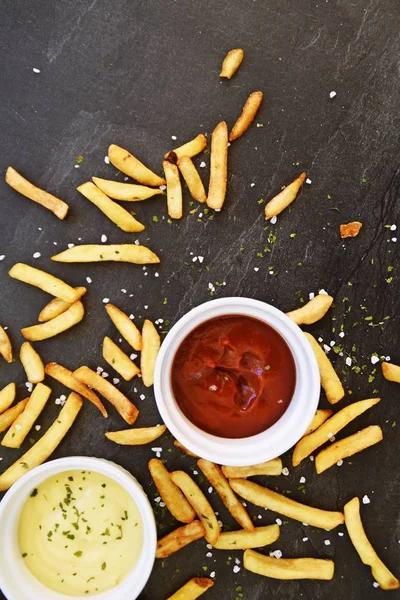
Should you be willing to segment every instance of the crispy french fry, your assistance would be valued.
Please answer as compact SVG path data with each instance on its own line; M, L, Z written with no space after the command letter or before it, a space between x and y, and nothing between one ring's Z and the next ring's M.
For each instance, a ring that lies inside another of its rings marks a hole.
M153 323L146 319L143 326L142 333L141 371L143 383L147 387L153 386L155 365L160 346L160 337Z
M329 511L316 508L302 504L248 480L244 479L230 479L229 481L233 490L242 497L255 505L270 509L289 518L306 523L312 526L330 530L343 523L344 519L342 512Z
M165 180L160 177L152 171L126 150L116 145L113 144L108 147L108 157L111 163L119 170L142 184L155 187L160 186L165 184Z
M304 171L300 176L287 186L273 198L265 205L265 219L269 219L273 217L278 215L285 209L295 200L300 189L306 177L306 173Z
M221 210L225 200L227 183L228 157L228 131L226 122L222 120L215 128L212 134L211 143L210 176L207 203L208 206L216 210Z
M273 543L280 537L280 527L276 524L254 528L253 533L243 529L238 531L222 532L219 536L214 546L214 548L222 550L236 550L252 548L259 548Z
M201 490L188 474L182 471L176 471L170 474L172 480L182 491L186 498L192 506L205 529L205 537L208 543L213 544L217 541L220 531L219 524L213 509Z
M333 411L330 409L318 409L315 414L313 419L309 427L305 433L303 437L305 437L312 433L317 429L332 415Z
M105 435L109 440L121 445L141 445L149 443L160 437L167 429L165 425L149 427L144 428L130 429L113 432L106 432Z
M244 56L244 52L241 48L237 48L229 51L225 57L223 61L220 76L224 78L231 79L236 72L239 68L243 60Z
M84 309L83 304L79 301L72 304L68 310L51 320L41 324L23 328L21 331L22 335L29 341L41 341L55 336L69 329L80 322L84 316Z
M126 183L94 177L92 177L94 184L105 194L109 197L121 201L139 201L147 199L155 195L163 194L163 191L158 188L153 188L135 184Z
M343 238L356 237L359 233L362 227L362 223L358 221L354 221L346 224L341 224L340 227L340 234L341 238Z
M108 337L104 337L102 351L104 360L127 381L129 381L141 371L134 362Z
M196 514L190 503L186 499L184 495L177 485L172 480L168 471L161 460L157 459L151 459L148 464L148 467L156 487L163 501L174 518L179 521L185 523L191 523L195 518Z
M73 373L73 376L82 383L96 390L103 396L113 405L124 420L131 425L136 421L139 411L131 401L111 383L96 373L86 366L82 366Z
M312 324L322 319L329 309L333 302L333 297L326 294L319 294L303 306L290 312L286 313L288 317L298 325L307 324Z
M342 384L329 359L315 338L307 332L303 332L307 338L313 350L318 363L321 380L321 384L325 392L327 399L330 404L335 404L343 398L345 394Z
M249 466L236 467L234 466L222 466L222 471L227 479L244 478L260 475L276 476L281 475L283 466L281 458L277 458L264 462Z
M251 93L245 103L240 116L235 123L229 136L229 141L231 142L242 136L247 130L250 126L254 120L261 104L263 97L263 93L260 91L256 91Z
M53 298L41 311L38 316L38 320L40 323L48 321L67 311L70 307L72 303L64 301L58 298ZM86 292L88 290L84 287L78 287L74 289L81 294L81 298Z
M13 278L34 286L39 288L46 292L71 304L77 301L82 296L82 292L78 291L61 280L46 272L22 263L18 263L13 266L9 272L9 275ZM77 288L80 290L83 288Z
M379 402L381 398L373 398L357 402L345 407L327 420L313 432L305 436L299 441L295 447L292 459L293 466L297 466L308 456L318 448L328 441L349 423L364 412L371 408Z
M40 414L44 408L51 394L51 388L39 382L34 389L23 411L12 424L7 433L2 440L1 445L11 448L19 448L25 439Z
M29 398L26 398L2 413L0 416L0 433L1 433L8 429L16 419L24 410L28 402Z
M305 558L287 559L281 558L279 559L263 555L250 549L244 552L244 568L256 574L275 579L288 580L306 579L327 580L331 580L334 575L334 561L326 559Z
M234 519L246 530L252 532L255 528L250 517L240 501L237 499L220 467L214 463L204 459L200 459L196 462L198 466L220 497Z
M15 169L10 166L6 171L5 182L15 190L26 197L54 213L59 219L63 220L67 214L69 209L68 204L49 193L37 187L31 183L25 178L18 173Z
M121 310L113 304L108 303L105 307L108 315L121 335L132 347L134 349L138 351L142 349L142 336L140 331L128 316Z
M205 536L205 531L204 527L200 521L195 520L190 523L176 529L169 534L157 541L156 558L165 558L171 555L186 546L192 542L202 538Z
M167 191L167 201L168 213L171 218L178 219L182 218L183 212L183 206L182 189L179 175L179 171L176 165L165 160L163 163L163 167L166 179Z
M137 264L145 264L160 263L160 258L148 248L144 246L132 244L111 244L109 245L104 244L100 245L77 245L51 257L54 262L75 263L100 262L112 261L119 262L125 262Z
M44 380L45 376L44 366L41 357L29 342L24 342L21 347L20 352L20 359L26 373L29 382L35 384L40 382Z
M199 457L188 449L177 440L174 440L173 445L174 443L174 446L183 452L187 455L192 457L199 458Z
M164 159L175 163L179 159L185 156L192 158L202 152L207 146L207 138L203 134L199 134L198 136L190 141L179 147L165 154Z
M12 382L4 387L4 388L0 390L0 414L7 410L10 407L14 400L16 395L16 385Z
M7 333L4 328L0 325L0 355L7 361L5 362L11 363L13 359L12 351L12 347L10 339Z
M166 600L195 600L205 593L208 589L214 585L213 580L206 578L193 578L187 582L187 583L171 596Z
M380 426L370 426L361 430L355 434L334 443L329 447L324 449L316 456L315 461L316 470L318 475L335 464L340 460L347 458L379 442L383 439L383 434Z
M350 538L362 562L366 565L370 566L372 575L382 589L385 590L398 589L400 586L399 580L395 577L378 557L373 547L369 541L366 535L361 518L360 511L360 502L357 496L344 506L345 524Z
M55 362L50 362L45 367L45 373L73 391L74 391L88 400L95 405L104 417L107 418L108 414L106 409L98 396L88 387L76 379L71 371L65 367Z
M184 156L178 160L177 164L180 171L188 187L190 193L193 198L199 202L203 203L207 200L205 189L199 174L193 162L190 157Z
M400 383L400 366L390 363L386 362L382 362L381 365L382 373L385 379L389 380L390 381Z
M77 394L71 393L55 421L41 438L21 457L4 472L0 477L0 491L5 491L23 475L35 467L41 464L50 456L60 443L74 422L82 406L82 400Z

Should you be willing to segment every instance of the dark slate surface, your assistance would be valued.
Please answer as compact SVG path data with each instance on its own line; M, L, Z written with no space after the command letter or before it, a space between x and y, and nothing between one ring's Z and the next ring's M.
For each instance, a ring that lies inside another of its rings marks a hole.
M141 321L144 316L174 322L187 310L209 299L208 283L227 282L225 287L216 287L216 295L252 296L288 311L321 287L335 296L335 308L309 331L343 346L343 356L334 355L336 367L350 393L342 404L382 393L383 402L348 427L346 434L376 422L384 428L384 442L318 477L310 461L293 471L289 455L283 458L291 473L267 482L297 499L328 509L337 509L355 495L368 495L372 502L361 509L370 538L389 567L399 569L400 544L398 445L398 391L369 360L374 351L400 363L398 257L397 233L385 227L399 222L399 93L398 76L400 8L396 0L339 0L171 1L125 1L27 2L4 0L0 23L2 52L0 125L2 170L10 164L71 204L71 213L65 223L21 197L1 182L0 293L0 322L9 326L16 350L21 342L19 328L33 323L47 298L42 292L9 279L6 272L17 261L25 261L61 276L74 285L83 284L89 275L93 280L85 301L88 317L75 329L38 346L43 358L75 367L81 364L102 365L100 342L105 334L118 340L101 303L106 296ZM189 213L189 197L185 201L185 219L169 226L163 200L151 200L134 206L147 228L141 236L124 234L75 191L75 187L93 175L115 177L115 170L103 162L109 142L124 145L158 172L164 151L212 128L223 117L231 126L249 92L261 88L265 99L255 126L232 147L229 159L229 188L225 209L212 221ZM269 596L289 600L300 598L384 598L383 592L374 588L370 570L361 564L347 536L312 529L284 519L281 538L273 547L287 556L333 557L337 572L333 582L285 582L266 580L241 570L233 574L236 555L213 551L211 559L202 540L164 562L158 562L141 600L164 600L190 577L215 572L215 587L204 597L255 600ZM80 454L111 458L134 473L153 499L156 495L145 465L154 454L150 447L120 448L105 440L103 432L124 426L113 410L107 422L87 403L73 428L53 457ZM52 265L50 256L70 243L99 241L103 233L112 242L129 242L139 237L162 256L162 265L145 271L133 265ZM265 226L260 198L267 199L305 168L311 180L292 209L279 217L276 226ZM142 402L140 383L120 384L121 389L135 398L140 410L139 427L159 422L151 390ZM243 46L246 59L234 80L219 82L219 67L226 50ZM165 437L160 443L168 468L196 469L195 461L171 450L172 440ZM1 364L0 385L16 379L20 399L26 392L21 364ZM359 238L343 242L338 236L338 224L357 219L364 223ZM44 430L57 415L56 395L66 391L53 383L53 400L39 420ZM272 523L277 515L252 508L258 524ZM164 534L177 525L158 509L156 513ZM214 494L211 500L226 525L235 525ZM2 466L7 467L20 452L1 448ZM267 246L269 231L277 238L263 258L256 257ZM344 363L349 354L362 369L358 374ZM192 265L192 254L205 256L203 266ZM301 476L306 478L304 494L299 489ZM78 155L85 157L78 170L75 166ZM345 338L337 336L342 324Z

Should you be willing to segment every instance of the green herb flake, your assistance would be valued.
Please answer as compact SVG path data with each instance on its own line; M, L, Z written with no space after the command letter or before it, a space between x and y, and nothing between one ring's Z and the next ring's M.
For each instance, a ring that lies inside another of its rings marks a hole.
M101 566L101 569L104 571L106 568L106 562L103 562Z
M155 223L158 223L159 220L157 215L153 215L152 217L152 221Z
M80 551L76 551L74 554L74 556L78 557L78 558L82 556L83 552L79 550Z
M82 155L78 155L76 158L76 162L77 164L81 164L83 162L84 158L84 156Z

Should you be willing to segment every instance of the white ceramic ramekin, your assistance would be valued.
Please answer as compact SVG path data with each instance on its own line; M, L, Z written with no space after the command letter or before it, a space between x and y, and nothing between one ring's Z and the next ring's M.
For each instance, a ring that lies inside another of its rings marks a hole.
M317 408L320 394L320 380L318 366L313 352L301 329L288 318L283 312L261 301L239 297L231 297L209 301L195 308L181 318L173 327L165 338L158 356L155 371L154 389L157 406L165 424L178 441L199 456L217 463L232 466L244 466L266 461L279 456L292 447L303 435L309 426ZM171 368L176 351L189 332L204 322L224 315L243 315L256 318L267 323L280 333L291 350L296 365L296 385L292 401L284 414L272 427L261 433L247 438L235 439L222 438L206 433L190 422L177 405L171 386Z
M137 598L148 580L154 564L157 537L154 515L148 499L139 483L129 472L112 462L96 458L77 456L50 461L30 471L14 484L6 494L0 504L0 589L8 600L66 600L70 597L74 600L84 600L89 596L70 596L56 592L44 586L36 579L25 565L19 549L17 536L19 517L23 506L33 489L45 480L54 475L66 471L84 469L100 473L118 483L131 495L139 510L143 524L143 548L133 569L118 586L99 594L89 595L92 600L133 600Z

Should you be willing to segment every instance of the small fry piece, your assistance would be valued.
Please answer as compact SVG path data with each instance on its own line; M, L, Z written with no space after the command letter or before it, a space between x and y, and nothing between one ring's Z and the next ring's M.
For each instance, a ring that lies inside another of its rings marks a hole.
M343 398L345 394L343 386L329 359L315 338L307 332L303 332L307 338L313 350L318 363L321 380L321 384L325 392L327 399L330 404L335 404Z
M140 183L148 186L157 187L165 184L165 180L160 177L152 171L126 150L116 145L113 144L108 147L108 157L110 161L118 170L134 179Z
M187 455L192 457L199 458L199 457L188 449L177 440L174 440L173 445L174 443L174 446L183 452Z
M317 429L332 415L333 411L330 409L317 409L313 419L309 427L305 433L303 437L305 437L312 433Z
M19 448L25 439L40 414L44 408L51 394L51 388L39 382L34 389L28 401L24 410L16 419L11 426L1 443L1 445L11 448Z
M2 413L0 416L0 433L1 433L8 429L16 419L24 410L28 402L29 398L26 398Z
M214 585L213 579L203 578L193 578L187 582L187 583L171 596L166 600L195 600L205 593L208 589Z
M222 466L222 471L227 479L245 478L253 476L262 475L276 476L281 475L283 466L281 458L276 458L268 461L249 466L244 466L240 467L234 466Z
M250 517L245 509L232 490L220 467L214 463L204 459L200 459L196 462L198 466L220 497L227 508L235 520L246 530L252 532L255 528Z
M373 398L354 403L342 409L325 422L313 432L305 436L296 444L292 459L293 466L298 466L304 459L334 436L349 423L367 410L371 408L379 402L381 398Z
M131 401L111 383L96 373L86 366L82 366L75 371L73 375L78 381L96 390L103 396L113 405L124 420L131 425L136 421L139 411Z
M214 546L214 548L222 550L235 550L253 548L259 548L273 543L280 537L280 527L276 524L254 528L253 533L243 529L238 531L222 532L219 536Z
M172 480L182 491L188 501L192 506L205 529L205 537L208 543L215 544L218 538L220 531L219 524L213 509L201 490L188 474L182 471L174 471L170 476Z
M205 191L204 186L197 170L193 162L190 157L184 156L178 160L177 164L180 171L188 187L190 193L193 198L199 202L204 203L207 199Z
M22 176L13 168L9 166L6 172L5 179L6 183L12 187L16 191L54 213L60 220L63 220L67 214L69 209L69 205L63 201L49 193L35 186Z
M400 366L390 363L386 362L382 362L381 365L382 373L385 379L389 380L390 381L400 383Z
M163 167L166 179L167 191L167 201L168 213L171 218L178 219L182 218L183 212L183 206L182 189L180 181L179 172L177 166L165 160L163 163Z
M300 176L287 186L273 198L265 205L265 218L266 220L278 215L293 202L296 198L300 188L302 185L306 177L306 173L304 171Z
M27 340L34 341L41 341L55 336L69 329L80 322L84 316L84 308L82 303L79 301L73 303L68 310L51 320L41 324L28 327L21 329L21 333Z
M148 248L144 246L132 244L111 244L109 245L103 244L101 245L77 245L51 257L54 262L73 263L102 262L110 261L123 262L138 264L145 264L160 263L159 257Z
M248 480L242 479L232 479L229 481L233 490L242 497L255 505L270 509L287 517L317 527L328 530L332 530L344 521L344 517L341 512L329 511L316 508L302 504Z
M153 323L146 319L143 326L142 333L141 371L143 384L147 387L153 386L155 365L160 346L160 337Z
M148 467L156 487L163 501L174 518L179 521L185 523L190 523L195 519L196 514L190 503L186 499L184 495L177 485L172 480L168 471L161 460L157 459L151 459L148 464Z
M220 76L229 79L234 75L239 68L243 60L244 56L244 52L241 48L237 48L229 51L225 57L223 61Z
M170 162L176 163L176 161L184 156L192 158L202 152L207 146L207 139L204 134L200 134L190 141L179 147L169 152L164 155L164 159Z
M67 311L70 307L72 303L63 301L58 298L53 298L42 310L39 314L38 319L40 323L48 321ZM78 287L74 289L81 294L80 298L86 293L87 289L84 287Z
M118 373L127 381L132 380L134 376L138 374L140 370L134 362L113 342L110 338L106 336L103 341L102 351L104 360Z
M40 382L44 380L45 376L44 366L41 358L37 352L32 346L29 342L24 342L21 347L20 352L20 359L26 373L29 382L35 384Z
M163 191L158 188L153 188L135 184L126 183L94 177L92 177L94 184L105 194L109 197L121 201L139 201L147 199L155 195L163 194Z
M346 224L341 224L340 227L340 234L341 238L343 238L356 237L359 233L361 229L362 225L362 223L358 221L354 221Z
M12 351L12 347L10 339L4 328L0 325L0 355L5 359L7 363L11 363L13 359Z
M298 325L307 324L312 324L323 318L329 309L333 302L333 297L326 294L318 294L303 306L285 314Z
M205 530L201 522L197 520L195 520L190 523L176 529L161 539L157 543L156 558L166 558L196 540L203 538L205 534Z
M14 400L16 395L16 385L12 382L4 387L4 388L0 390L0 414L7 410L10 407Z
M61 280L46 272L22 263L18 263L13 266L9 272L9 275L13 278L34 286L39 288L46 292L71 304L79 300L82 295L81 291L78 291ZM77 289L81 290L82 288Z
M141 445L149 443L160 437L167 429L165 425L149 427L144 428L130 429L113 432L106 432L105 435L109 440L121 445Z
M54 451L60 443L74 422L82 406L82 400L76 393L71 393L55 421L41 438L21 457L5 471L0 477L0 491L4 491L8 489L23 475L35 467L43 463Z
M306 579L327 580L331 580L334 575L334 561L326 559L305 558L287 559L281 558L279 559L263 555L252 550L245 550L244 555L244 568L256 574L275 579L288 580Z
M241 114L235 123L233 127L229 136L229 141L231 142L242 136L247 130L250 126L254 120L261 104L263 98L263 94L260 90L255 92L251 93L245 103Z
M108 303L105 307L108 315L120 334L135 350L140 351L142 348L142 336L140 331L128 316L121 310L113 304Z
M217 210L221 210L225 200L227 184L228 156L228 131L226 122L222 120L215 128L212 134L211 143L210 174L207 204L210 208Z
M340 460L347 458L379 442L383 439L383 432L379 426L370 426L352 435L337 442L332 443L332 445L324 449L316 456L315 461L316 470L318 475L335 464Z
M382 589L385 590L398 589L400 586L399 580L395 577L378 557L373 547L369 541L366 535L361 518L360 511L360 502L357 496L344 506L345 524L350 538L362 562L366 565L370 566L372 575Z

